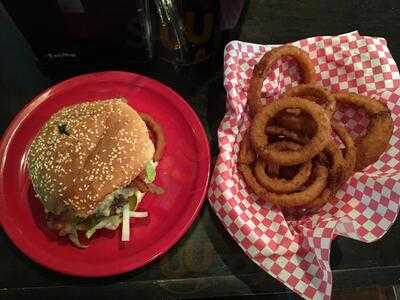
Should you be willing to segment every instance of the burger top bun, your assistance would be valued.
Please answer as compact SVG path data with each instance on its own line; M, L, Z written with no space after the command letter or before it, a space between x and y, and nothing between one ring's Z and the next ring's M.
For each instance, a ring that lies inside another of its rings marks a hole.
M59 214L66 210L76 216L85 218L92 214L107 194L130 183L139 173L143 171L147 162L152 159L154 152L154 147L145 124L136 111L131 108L122 98L103 101L87 102L63 108L52 116L43 126L31 144L28 155L28 168L34 190L46 209L52 213Z

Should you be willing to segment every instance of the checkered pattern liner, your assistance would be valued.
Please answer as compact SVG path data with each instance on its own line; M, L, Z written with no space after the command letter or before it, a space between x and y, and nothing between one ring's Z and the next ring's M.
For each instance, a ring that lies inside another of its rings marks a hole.
M357 32L336 36L319 36L298 41L292 44L308 52L316 67L318 82L333 91L346 90L377 97L388 103L395 126L394 133L389 148L379 161L362 172L356 173L337 194L335 200L327 204L316 213L296 218L290 217L278 207L260 201L246 185L237 169L237 160L240 142L244 132L250 125L246 104L247 98L247 90L253 67L263 54L275 46L266 46L234 41L227 45L224 54L224 84L227 94L227 112L218 130L219 154L208 191L209 200L216 213L228 231L244 251L255 263L295 292L307 299L329 299L332 291L332 274L329 263L331 242L338 235L345 236L365 242L373 242L384 235L396 219L399 210L400 176L400 76L396 65L388 49L385 39L362 36ZM285 88L295 85L299 77L296 61L289 59L277 62L266 79L262 90L265 101L270 101L282 93ZM343 121L353 135L362 134L366 128L366 119L362 112L354 110L338 111L334 117Z

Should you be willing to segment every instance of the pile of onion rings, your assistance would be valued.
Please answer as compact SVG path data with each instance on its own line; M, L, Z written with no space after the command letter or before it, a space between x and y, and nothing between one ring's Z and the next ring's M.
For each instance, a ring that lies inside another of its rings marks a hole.
M252 123L241 141L238 159L238 166L247 184L260 199L285 207L313 208L322 206L333 198L336 192L356 171L360 171L377 161L387 148L393 132L393 123L389 109L384 103L369 97L347 92L332 93L315 82L316 77L313 63L306 52L293 46L286 45L274 49L266 53L254 68L248 91L248 102ZM261 100L261 88L268 72L273 63L286 56L290 56L297 60L302 76L302 82L297 86L288 90L275 101L264 105ZM353 139L344 125L332 118L340 105L364 109L370 121L366 132L363 136Z

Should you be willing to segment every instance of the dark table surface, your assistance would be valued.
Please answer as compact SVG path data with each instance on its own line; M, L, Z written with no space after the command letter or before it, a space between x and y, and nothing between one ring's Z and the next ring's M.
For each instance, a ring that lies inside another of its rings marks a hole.
M281 284L252 263L223 228L207 202L197 220L184 238L164 256L143 268L123 275L100 279L83 279L66 276L45 269L25 257L0 229L0 299L27 296L31 297L72 299L93 296L98 299L117 297L160 298L195 298L269 294L276 298L291 298L295 297ZM328 1L258 0L251 2L246 11L238 38L245 41L260 43L282 43L316 35L332 35L357 30L362 34L385 37L395 60L399 60L400 44L400 1L344 0ZM34 95L63 78L100 69L89 66L72 68L44 75L37 67L31 50L5 13L0 4L0 132L4 131L13 117ZM349 288L397 284L400 272L400 225L397 221L386 235L376 243L366 244L349 239L338 237L332 245L331 263L334 277L334 290ZM224 113L224 92L222 84L222 55L216 59L212 76L196 68L173 70L162 65L149 67L126 67L125 69L146 74L174 88L193 106L201 118L209 134L213 157L217 156L216 139L216 129Z

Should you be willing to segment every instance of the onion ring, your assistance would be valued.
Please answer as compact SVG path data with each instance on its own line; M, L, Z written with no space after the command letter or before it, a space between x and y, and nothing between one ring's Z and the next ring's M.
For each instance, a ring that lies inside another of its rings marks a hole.
M271 144L270 146L272 149L280 151L297 151L301 149L302 147L300 144L289 141L281 141Z
M352 173L355 163L355 152L354 143L344 127L340 124L334 123L332 125L336 133L343 141L346 147L345 158L337 145L333 140L328 144L320 155L327 154L330 158L328 165L329 174L327 186L321 194L314 200L306 205L306 208L314 208L321 207L333 198L334 195L342 183L346 181Z
M286 140L287 139L297 143L304 144L305 142L305 137L304 137L299 134L295 132L279 126L272 125L267 127L266 132L268 135L279 136L277 137L282 137Z
M294 177L288 180L283 178L273 178L267 175L264 169L270 164L262 159L258 159L255 166L254 172L257 179L267 190L278 193L287 193L295 191L299 188L307 181L310 176L312 168L312 164L311 161L305 163L301 165L300 169ZM297 150L302 147L297 144L290 142L277 142L272 145L275 149L284 150L288 149L293 151ZM278 169L278 175L279 173L279 166L275 165Z
M289 56L295 58L298 64L302 74L302 83L310 83L315 81L316 75L314 65L306 52L294 46L289 45L285 45L273 49L270 51L265 53L261 59L254 67L253 72L248 91L248 96L247 96L250 113L253 117L263 106L261 99L261 91L263 84L268 72L273 64L278 60L284 57Z
M153 157L154 161L159 161L163 155L164 150L165 146L165 138L163 130L159 123L154 120L151 116L145 113L139 113L140 116L145 123L148 128L148 129L152 131L156 137L155 148L155 152Z
M295 97L304 98L310 100L319 104L327 111L331 117L336 110L336 102L335 98L331 93L321 86L314 84L301 84L286 91L282 96Z
M340 185L343 181L343 173L345 168L344 163L344 159L342 154L338 146L335 142L331 140L320 155L320 156L327 155L326 159L327 159L328 172L329 172L327 185L321 194L316 198L312 201L305 205L305 208L316 208L321 207L329 201L331 200Z
M345 146L344 161L344 167L342 181L341 183L347 181L352 175L355 169L356 161L357 149L354 142L352 138L345 127L341 124L337 122L332 122L332 129L340 139Z
M329 167L329 185L334 189L339 186L343 182L343 178L345 178L346 170L349 170L345 165L346 162L344 157L338 146L334 141L330 141L324 149L323 153L327 154L330 159L328 167Z
M313 200L320 195L326 186L327 182L328 175L328 171L326 167L318 163L314 163L312 174L313 180L303 191L286 194L281 194L273 193L268 191L261 185L257 181L250 166L246 164L239 164L238 168L241 172L246 182L258 197L263 200L284 207L293 207L305 205Z
M301 146L295 143L286 140L282 140L282 141L275 142L270 146L274 148L274 149L283 151L284 150L289 150L294 151L298 150L302 147ZM268 170L267 174L275 177L279 176L280 172L280 166L274 163L270 162L268 162L267 166L267 170Z
M253 163L256 159L256 154L254 150L252 148L250 140L250 133L248 129L244 134L240 146L238 158L238 162L240 163L249 164Z
M393 133L394 126L390 111L386 105L379 101L366 96L351 93L341 92L341 93L333 94L337 102L348 105L353 105L364 109L368 114L370 121L365 135L356 139L355 143L356 145L356 160L355 171L361 171L366 167L376 162L382 154L388 147L390 139Z
M317 104L308 100L294 97L286 97L265 106L260 112L255 115L250 132L250 138L253 146L257 153L264 159L283 166L300 164L309 160L320 152L321 152L328 142L331 131L330 120L324 109ZM267 134L265 133L267 125L274 115L283 110L289 108L300 108L304 111L310 114L317 124L317 130L315 134L311 139L310 142L305 145L298 151L288 151L282 152L272 148L269 144Z
M264 187L270 191L278 193L288 193L296 191L299 188L307 181L311 173L312 165L311 161L306 162L302 164L297 174L293 178L288 180L283 178L273 178L267 175L265 171L265 168L267 164L266 160L259 159L256 163L254 171L257 179Z
M275 125L298 133L305 136L311 136L315 133L316 129L316 125L315 121L311 119L309 115L302 112L299 114L295 114L291 112L285 111L284 112L277 114L273 121Z
M330 116L332 116L336 109L336 102L335 98L331 93L321 86L312 83L310 84L301 84L286 91L283 96L296 97L304 98L310 100L319 104L323 106ZM307 135L313 134L315 131L315 122L310 122L309 118L306 114L285 112L278 115L276 117L275 123L279 126L291 130Z

